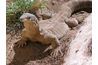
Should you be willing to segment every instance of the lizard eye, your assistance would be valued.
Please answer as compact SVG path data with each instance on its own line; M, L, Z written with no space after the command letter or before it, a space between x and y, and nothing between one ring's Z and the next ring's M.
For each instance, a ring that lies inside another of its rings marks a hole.
M31 19L31 17L27 17L27 19Z

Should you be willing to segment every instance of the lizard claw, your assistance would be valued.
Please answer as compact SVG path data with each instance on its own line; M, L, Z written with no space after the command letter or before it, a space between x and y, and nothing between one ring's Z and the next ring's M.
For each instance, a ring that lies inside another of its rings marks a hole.
M27 43L25 41L21 40L19 40L19 41L15 43L15 46L19 48L22 47L26 46Z
M51 44L49 47L45 49L43 53L47 52L48 50L52 49L52 48Z
M57 57L56 56L60 53L62 57L63 55L63 54L59 46L58 48L54 49L51 54L51 56Z
M60 53L61 56L63 56L63 54L60 47L58 47L52 51L50 55L55 57ZM45 49L43 53L47 52L48 50L53 49L51 45L49 47Z

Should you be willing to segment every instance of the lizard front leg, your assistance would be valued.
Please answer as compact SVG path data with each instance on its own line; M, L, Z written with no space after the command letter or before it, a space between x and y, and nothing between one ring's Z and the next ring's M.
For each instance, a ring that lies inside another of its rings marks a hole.
M49 40L51 44L44 52L49 51L47 50L52 49L52 51L51 55L53 56L57 56L58 53L62 54L61 50L59 46L60 46L60 42L56 36L52 35L53 36L50 36Z
M54 57L58 55L59 52L61 55L63 54L60 47L60 41L56 38L58 37L56 37L52 39L51 45L53 50L51 54L53 57L54 55Z
M17 42L14 44L18 47L22 47L27 44L26 42L28 39L28 35L29 35L27 31L25 30L27 29L23 29L21 34L22 38Z

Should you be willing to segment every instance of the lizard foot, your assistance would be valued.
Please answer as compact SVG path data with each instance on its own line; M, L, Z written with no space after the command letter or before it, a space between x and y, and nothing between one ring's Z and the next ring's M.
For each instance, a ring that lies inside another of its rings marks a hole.
M62 57L63 55L63 54L60 48L61 47L58 47L52 51L51 56L55 57L60 53Z
M19 41L15 43L15 46L19 47L17 48L25 46L27 44L26 41L20 40Z

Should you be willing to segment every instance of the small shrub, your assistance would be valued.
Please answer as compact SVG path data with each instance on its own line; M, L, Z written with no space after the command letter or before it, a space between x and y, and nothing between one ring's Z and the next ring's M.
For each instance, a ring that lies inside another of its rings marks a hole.
M19 17L21 16L23 12L30 12L31 9L32 11L32 7L34 3L35 5L36 0L16 0L12 2L6 6L7 10L6 11L6 16L7 20L6 18L8 24L9 23L11 22L12 23L19 22ZM43 4L42 7L43 9ZM40 7L41 9L41 6Z

